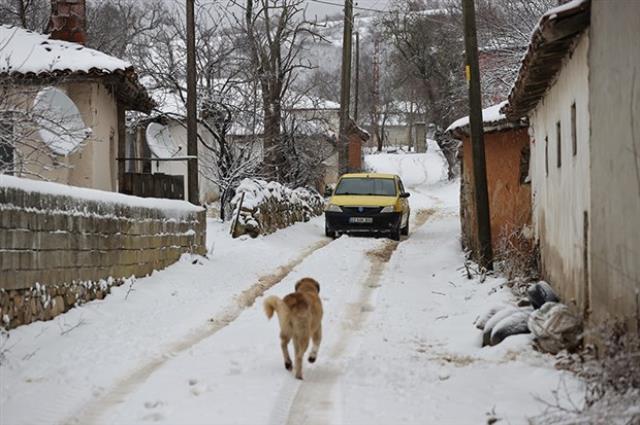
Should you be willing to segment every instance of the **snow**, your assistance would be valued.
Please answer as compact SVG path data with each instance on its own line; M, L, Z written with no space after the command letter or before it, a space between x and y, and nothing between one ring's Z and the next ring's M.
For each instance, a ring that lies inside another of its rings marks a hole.
M117 193L66 185L50 182L40 181L6 175L0 175L0 189L5 188L13 188L22 190L28 192L36 192L46 194L72 197L78 199L92 201L107 204L115 204L133 207L162 209L167 213L185 213L202 211L202 207L196 206L184 201L154 198L145 198ZM70 204L69 209L73 208Z
M506 116L500 112L501 108L506 105L509 101L503 101L499 103L491 106L482 110L483 122L485 125L490 124L494 124L504 120L506 120ZM453 122L445 131L446 134L454 130L459 129L465 127L469 125L469 116L465 116Z
M439 147L435 141L429 139L427 142L427 152L423 154L411 154L407 155L388 153L378 153L365 156L365 169L385 173L396 174L400 176L406 187L414 187L426 184L433 184L441 181L446 178L447 174L446 169L446 160Z
M38 74L58 71L67 72L88 72L92 70L109 73L119 70L125 70L131 67L130 63L111 56L96 50L88 48L76 43L50 39L48 35L26 30L22 28L5 25L0 25L0 73L19 73L24 74L31 73Z
M85 304L49 322L38 322L12 330L2 367L0 422L15 424L75 423L90 424L130 423L249 424L356 423L361 424L486 423L489 414L511 424L526 424L528 418L546 409L538 397L549 399L561 381L570 393L577 394L581 386L571 375L553 368L554 357L531 350L531 335L513 335L495 347L481 347L482 332L473 326L473 319L488 306L514 302L503 278L469 279L459 269L465 259L459 243L459 183L435 178L444 172L432 168L438 152L426 154L368 155L364 161L380 173L394 168L411 181L411 236L398 244L386 239L343 236L334 241L324 236L324 220L320 217L256 239L245 238L231 239L227 225L211 220L208 229L208 246L216 246L209 258L185 256L178 264L135 282L126 300L127 287L116 288L106 299ZM316 364L304 363L304 381L298 381L284 368L279 343L277 321L266 319L259 294L283 296L292 290L296 281L307 275L319 280L324 311L323 339ZM60 336L60 332L82 322L82 325Z
M60 155L66 156L74 152L91 133L91 130L87 128L75 103L63 92L53 87L46 87L39 91L35 99L33 110L36 122L40 125L39 133L43 142L54 152Z

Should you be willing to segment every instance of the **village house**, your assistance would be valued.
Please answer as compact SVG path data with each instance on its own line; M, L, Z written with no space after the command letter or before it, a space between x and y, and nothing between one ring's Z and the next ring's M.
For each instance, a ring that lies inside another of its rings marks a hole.
M133 67L129 63L82 45L84 39L84 2L62 2L52 2L51 34L46 35L11 26L0 26L0 87L3 96L0 101L1 135L0 161L4 172L20 176L109 191L118 191L124 172L124 163L116 159L124 155L125 141L125 111L134 110L146 113L152 109L153 102L140 82Z
M520 240L519 236L523 231L527 234L531 221L531 194L529 178L529 137L525 120L509 121L498 110L507 103L503 102L482 110L483 120L486 166L492 242L493 251L499 254L507 242L516 242ZM463 247L477 254L480 250L477 235L477 224L473 177L472 151L469 126L469 116L456 120L445 132L446 135L462 141L461 150L461 178L460 211Z
M184 102L178 94L165 90L156 89L151 93L158 106L151 115L140 120L129 129L127 146L128 158L148 158L148 161L126 161L128 172L164 181L163 188L168 189L174 186L173 182L185 190L168 191L166 196L182 199L186 198L187 173L186 150L186 111ZM283 107L283 130L295 134L297 143L308 144L315 153L326 158L323 162L324 178L316 183L317 190L323 192L325 185L335 183L337 179L337 155L336 144L339 122L339 104L312 96L292 93ZM254 92L240 82L220 94L221 101L229 107L233 115L225 136L228 148L234 150L237 156L242 149L248 163L260 163L263 157L261 110L253 97L247 99L247 92ZM220 194L214 182L217 171L217 156L210 147L218 147L211 130L216 124L202 111L198 128L199 182L201 202L206 203L217 200Z
M612 318L625 319L631 330L640 324L640 51L640 36L637 19L640 14L640 2L630 1L612 4L602 1L575 0L551 10L542 17L534 31L506 106L502 110L511 121L528 117L531 137L531 175L534 232L540 244L543 275L556 289L567 303L573 304L593 325Z

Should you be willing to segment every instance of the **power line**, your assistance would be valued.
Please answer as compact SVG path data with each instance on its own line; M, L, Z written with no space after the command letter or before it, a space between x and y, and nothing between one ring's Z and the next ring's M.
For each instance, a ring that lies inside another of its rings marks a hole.
M358 10L375 12L380 13L390 13L389 11L385 10L370 8L359 6L355 6L354 4L353 8ZM308 1L317 3L324 4L341 7L344 8L344 4L332 2L325 0L308 0Z

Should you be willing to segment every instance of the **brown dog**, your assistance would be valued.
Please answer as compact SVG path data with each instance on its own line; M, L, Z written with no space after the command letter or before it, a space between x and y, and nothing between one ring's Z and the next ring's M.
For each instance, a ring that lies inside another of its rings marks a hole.
M280 325L280 333L281 347L286 369L291 370L292 364L288 349L289 341L293 338L295 354L295 377L302 380L302 359L308 347L310 338L313 340L313 346L308 359L312 364L316 360L322 336L321 322L323 311L319 293L320 287L317 281L311 278L303 278L296 283L294 292L287 295L282 299L276 296L270 296L265 299L264 304L265 313L269 319L273 316L274 311L277 312Z

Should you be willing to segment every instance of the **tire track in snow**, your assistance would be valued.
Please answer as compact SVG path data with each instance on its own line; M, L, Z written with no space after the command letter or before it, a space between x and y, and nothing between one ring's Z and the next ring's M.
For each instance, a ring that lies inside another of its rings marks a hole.
M360 292L356 302L346 304L337 341L329 350L326 355L331 361L308 372L304 381L291 392L281 394L281 400L290 406L287 417L282 416L282 420L272 420L271 423L281 423L285 422L289 425L323 425L342 422L339 405L335 405L333 401L342 399L339 394L340 388L338 382L348 361L346 354L354 334L362 329L368 317L375 309L372 303L375 294L380 286L380 281L386 266L400 242L388 241L380 248L367 252L371 263L369 271L361 283ZM413 222L414 229L423 225L437 211L433 209L417 211ZM284 408L277 411L282 412Z
M246 289L234 298L234 303L209 320L207 325L193 331L183 339L172 344L165 350L165 354L150 361L146 364L140 366L132 373L119 381L116 385L103 395L93 400L81 408L79 413L68 418L61 423L67 425L78 424L87 425L99 423L100 418L111 408L122 402L137 388L169 360L216 333L230 324L241 315L244 310L252 306L256 299L269 289L279 283L288 276L290 272L312 254L333 241L327 238L309 246L294 260L280 267L273 273L259 278L257 283Z

